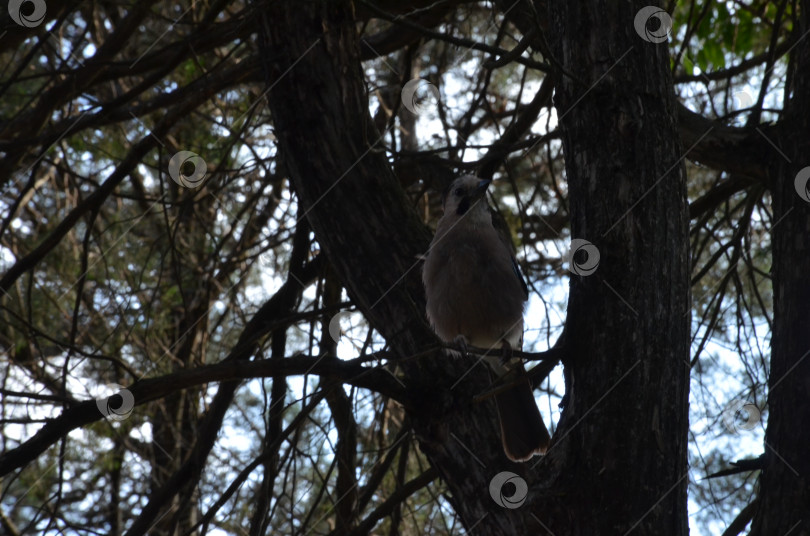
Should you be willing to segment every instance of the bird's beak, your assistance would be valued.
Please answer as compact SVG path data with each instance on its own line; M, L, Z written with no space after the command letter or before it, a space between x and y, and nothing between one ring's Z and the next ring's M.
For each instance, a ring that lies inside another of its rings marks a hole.
M477 200L485 196L488 187L492 181L484 179L480 181L472 193L472 199Z

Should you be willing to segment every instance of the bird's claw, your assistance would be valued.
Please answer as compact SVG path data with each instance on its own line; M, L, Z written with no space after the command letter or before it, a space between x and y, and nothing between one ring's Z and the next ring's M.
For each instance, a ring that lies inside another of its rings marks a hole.
M500 357L502 365L506 365L513 357L513 350L511 345L508 341L504 340L501 347L501 355Z
M458 351L460 356L465 358L468 357L468 350L467 339L462 335L458 335L454 340L454 344L458 347Z

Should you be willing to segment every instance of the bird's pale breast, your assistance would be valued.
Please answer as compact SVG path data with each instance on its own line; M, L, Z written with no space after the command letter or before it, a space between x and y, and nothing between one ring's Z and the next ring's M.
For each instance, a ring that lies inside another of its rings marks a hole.
M470 344L481 347L499 346L504 338L514 347L520 347L524 303L522 286L511 265L511 255L490 226L472 236L468 233L450 231L439 239L444 243L438 248L432 247L426 259L423 275L428 297L427 310L428 318L440 338L450 343L459 335L465 336Z

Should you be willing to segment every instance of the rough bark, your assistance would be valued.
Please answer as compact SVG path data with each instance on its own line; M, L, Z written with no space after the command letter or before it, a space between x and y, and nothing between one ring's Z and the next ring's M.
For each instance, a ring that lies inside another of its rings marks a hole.
M437 343L424 317L424 298L418 256L427 250L431 235L409 203L378 142L381 135L370 118L352 7L348 2L270 2L263 5L260 36L270 91L267 95L280 150L298 198L320 244L342 283L374 328L381 333L397 355L405 358ZM470 367L474 360L452 360L437 352L418 359L404 359L399 363L412 403L406 408L422 449L449 488L448 498L467 527L475 526L475 534L519 534L527 527L539 528L529 509L507 510L494 503L488 491L491 478L505 468L526 475L529 468L510 463L502 453L493 402L473 403L473 397L489 388L488 372L482 367Z
M786 102L783 135L778 142L788 159L775 155L771 168L774 174L772 186L774 218L772 230L774 310L770 375L768 383L768 416L758 502L750 535L810 535L810 458L806 455L810 441L810 330L807 325L810 313L810 203L799 195L794 181L800 170L810 165L810 45L805 38L795 47L793 59L794 71L792 94ZM801 22L796 29L797 35L804 36L810 26L810 2L801 3Z
M501 450L492 403L472 404L470 398L486 389L488 381L482 367L469 371L469 362L448 360L439 354L400 361L411 404L406 408L422 448L448 487L448 497L467 529L474 534L542 533L546 526L556 534L686 533L686 446L688 379L688 309L687 206L675 122L675 108L665 46L642 42L631 26L637 7L594 4L588 7L556 6L553 13L566 43L563 63L590 84L583 87L563 79L561 104L572 104L632 45L624 65L578 103L564 120L569 176L577 236L596 237L604 258L598 275L573 283L571 311L578 355L570 364L577 387L551 455L537 465L508 463ZM381 150L368 108L354 18L350 3L308 1L263 3L260 36L270 91L267 95L280 151L299 200L319 242L349 293L398 356L410 356L436 341L424 320L424 299L416 256L428 248L429 234L409 205ZM531 492L524 506L512 510L497 505L489 496L490 479L506 469L528 480ZM588 15L594 36L576 30L577 17ZM647 206L630 211L641 198ZM589 58L588 50L600 51L600 57ZM599 236L618 222L605 238Z
M568 360L565 364L570 402L555 435L556 442L546 460L560 471L553 485L565 495L558 509L549 511L548 525L555 534L654 534L683 535L688 533L686 498L688 478L687 453L689 366L689 292L688 213L682 150L675 121L676 111L666 42L657 44L645 41L634 31L634 16L647 2L550 0L549 9L551 51L557 67L555 103L563 134L572 221L571 236L593 242L601 254L600 266L592 276L572 276L567 319Z

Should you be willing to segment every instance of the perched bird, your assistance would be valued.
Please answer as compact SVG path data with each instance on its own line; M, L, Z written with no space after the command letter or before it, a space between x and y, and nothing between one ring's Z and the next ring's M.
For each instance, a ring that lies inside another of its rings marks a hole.
M485 195L490 182L466 174L453 181L443 201L443 213L423 266L423 278L427 300L427 317L439 338L446 342L455 342L465 349L467 344L484 349L500 349L499 355L488 356L487 361L503 386L495 390L504 452L513 461L524 461L547 450L550 437L534 400L530 383L521 359L511 359L511 349L522 349L524 304L528 298L528 290L509 246L494 227Z

